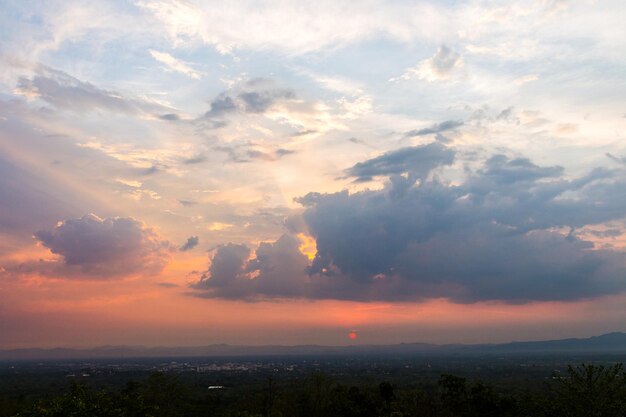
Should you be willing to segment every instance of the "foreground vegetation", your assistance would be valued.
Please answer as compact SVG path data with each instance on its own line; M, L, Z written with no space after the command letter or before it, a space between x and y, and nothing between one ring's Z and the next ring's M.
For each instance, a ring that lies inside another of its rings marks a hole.
M144 380L127 382L126 387L111 390L90 388L80 383L72 383L60 394L22 406L21 410L13 410L7 399L0 399L0 415L26 417L36 416L55 417L207 416L226 417L401 417L507 417L512 416L545 417L626 417L626 374L621 363L612 366L584 365L568 368L566 373L554 377L541 387L503 392L499 387L451 375L442 375L435 386L398 386L384 381L372 384L354 385L337 382L327 375L317 372L304 379L278 382L271 377L251 390L216 389L199 392L174 374L154 373Z

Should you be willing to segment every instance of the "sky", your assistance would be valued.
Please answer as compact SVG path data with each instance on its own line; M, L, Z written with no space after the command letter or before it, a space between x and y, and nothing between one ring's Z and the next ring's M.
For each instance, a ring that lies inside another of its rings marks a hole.
M626 329L626 28L626 3L620 0L432 1L313 1L0 1L0 348L119 345L180 346L211 344L378 344L407 342L468 343L584 337Z

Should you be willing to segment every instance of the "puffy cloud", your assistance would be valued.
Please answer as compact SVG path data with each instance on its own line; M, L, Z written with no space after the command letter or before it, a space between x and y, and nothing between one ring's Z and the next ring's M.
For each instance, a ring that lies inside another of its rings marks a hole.
M269 298L280 298L303 297L309 291L307 287L308 277L306 273L308 265L308 258L298 250L300 241L293 235L285 234L274 242L261 242L256 250L254 257L250 258L250 250L246 245L230 244L217 247L212 255L210 267L202 276L199 282L192 286L199 291L196 295L207 297L252 299Z
M328 194L311 193L297 200L305 207L302 226L315 239L317 252L311 262L299 251L297 238L287 234L275 242L261 244L251 259L248 247L228 245L218 248L209 270L195 287L200 296L249 299L279 297L299 297L362 300L417 300L431 298L446 298L459 302L497 300L514 303L544 300L573 300L605 295L626 290L626 256L622 251L606 248L600 249L576 236L575 230L626 218L625 172L597 169L582 177L566 179L563 168L556 166L540 166L527 159L496 155L484 161L481 168L469 173L461 184L449 184L428 175L431 170L450 163L454 154L438 143L426 146L406 148L355 165L353 176L386 175L391 179L383 189L363 191L351 194L346 191ZM393 178L416 167L423 180L406 185L399 194ZM229 260L225 269L223 259Z
M187 241L178 249L181 251L187 251L192 249L198 245L199 243L199 237L197 236L192 236L187 239Z
M35 233L36 239L53 253L60 256L61 262L46 262L40 265L45 268L39 272L61 278L69 277L92 278L111 278L137 274L157 274L166 264L172 249L167 241L163 240L153 229L132 218L108 218L102 219L91 213L80 218L66 220L57 224L53 230L42 230ZM39 268L37 263L24 265L23 268Z

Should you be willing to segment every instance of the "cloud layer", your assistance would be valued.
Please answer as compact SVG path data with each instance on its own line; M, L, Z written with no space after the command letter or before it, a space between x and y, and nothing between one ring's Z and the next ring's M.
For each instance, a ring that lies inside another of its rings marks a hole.
M626 290L626 257L623 252L609 248L601 249L576 236L576 229L622 219L626 216L626 179L622 170L597 169L582 177L568 179L560 166L540 166L525 158L513 158L500 154L487 159L459 185L444 182L429 174L435 169L452 163L454 152L439 143L401 149L357 164L345 172L359 179L382 175L390 178L384 189L324 194L310 193L298 200L305 208L303 215L306 231L316 239L317 252L311 263L299 249L301 243L293 234L286 234L273 243L262 243L251 257L251 250L243 245L222 245L215 250L210 267L195 286L200 296L250 299L284 297L297 297L363 300L418 300L432 298L446 298L459 302L494 300L516 303L543 300L572 300L600 296Z

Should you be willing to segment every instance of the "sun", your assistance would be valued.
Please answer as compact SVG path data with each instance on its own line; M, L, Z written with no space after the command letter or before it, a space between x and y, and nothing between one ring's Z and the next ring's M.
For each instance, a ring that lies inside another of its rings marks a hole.
M352 340L356 340L358 336L358 335L356 331L352 331L348 333L348 338Z

